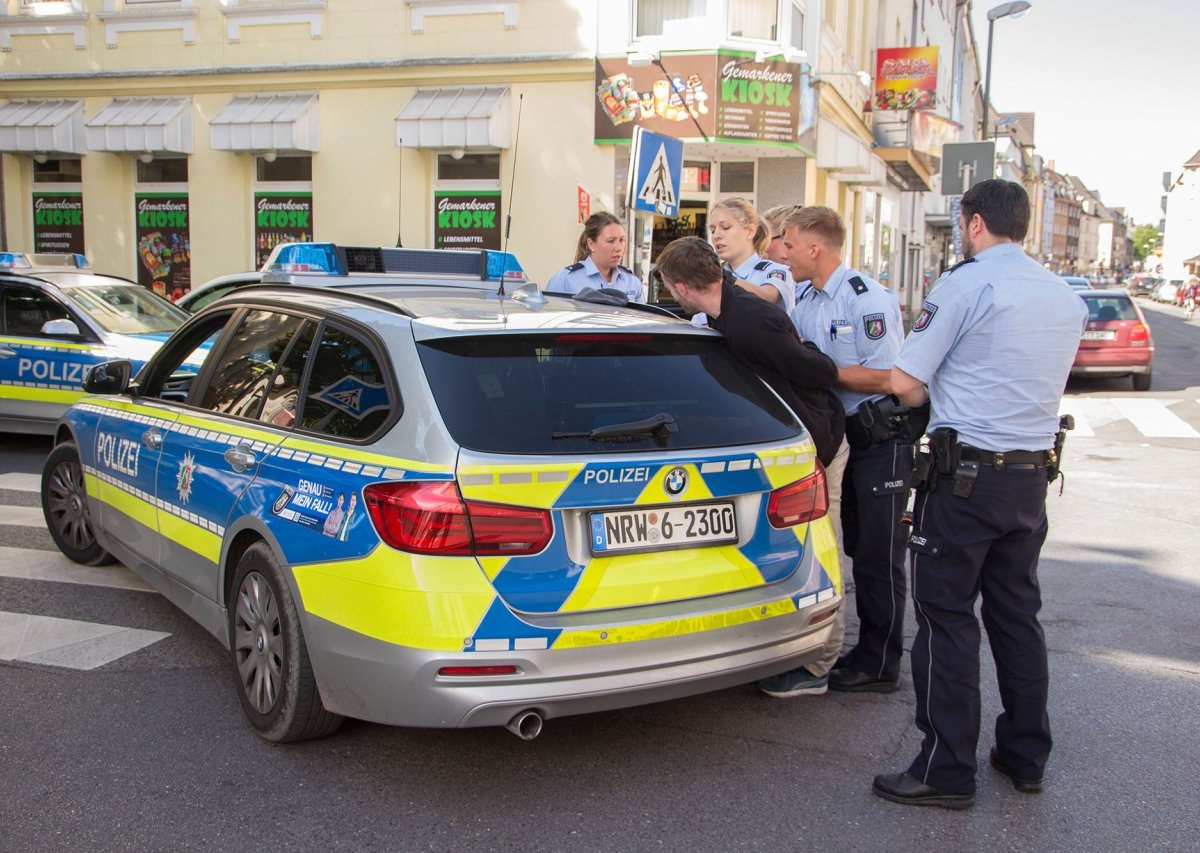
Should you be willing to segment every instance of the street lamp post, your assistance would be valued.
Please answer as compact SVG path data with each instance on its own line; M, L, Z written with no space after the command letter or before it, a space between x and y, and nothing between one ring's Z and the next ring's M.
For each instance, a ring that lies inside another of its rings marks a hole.
M982 138L985 142L988 138L990 105L990 82L992 62L993 35L994 21L1000 18L1012 16L1019 16L1031 8L1032 4L1023 0L1014 0L1014 2L1003 3L989 10L987 16L989 22L988 31L988 50L985 81L983 115L983 127Z

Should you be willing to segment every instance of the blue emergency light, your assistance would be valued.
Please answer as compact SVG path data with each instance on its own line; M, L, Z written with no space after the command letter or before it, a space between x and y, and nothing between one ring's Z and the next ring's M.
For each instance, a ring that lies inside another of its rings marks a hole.
M0 252L0 269L30 269L32 265L24 253L16 252Z
M338 246L332 243L284 243L276 246L261 270L265 273L301 273L337 276L366 273L390 273L474 278L483 281L526 282L527 278L517 258L511 253L486 250L436 250L377 247Z

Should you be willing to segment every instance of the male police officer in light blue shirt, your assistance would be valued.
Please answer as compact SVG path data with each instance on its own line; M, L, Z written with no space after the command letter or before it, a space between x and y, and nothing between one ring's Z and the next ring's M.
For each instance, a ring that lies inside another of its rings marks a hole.
M985 179L962 196L964 261L951 269L932 289L891 373L894 392L910 405L931 398L932 470L925 472L926 454L918 471L919 492L910 542L912 586L918 628L911 652L918 725L925 737L919 753L906 772L876 776L874 793L900 803L967 809L975 800L976 752L980 723L977 599L982 593L982 614L996 666L1003 711L997 719L990 763L1022 793L1038 793L1052 743L1047 710L1048 672L1045 639L1037 617L1041 604L1036 568L1046 531L1045 498L1048 480L1057 475L1062 435L1058 414L1062 394L1087 318L1087 308L1065 283L1026 255L1019 244L1028 230L1029 199L1019 183Z
M852 558L856 608L860 624L857 645L841 657L829 677L830 688L858 692L891 692L898 689L903 643L903 619L906 593L905 560L906 529L900 524L912 469L915 436L908 433L906 415L891 397L890 372L902 343L903 329L897 297L872 279L847 267L840 258L846 230L838 214L828 207L813 206L795 209L781 225L794 280L811 282L799 289L792 319L803 338L813 342L839 367L838 392L846 412L846 436L851 448L842 484L841 518L845 553Z

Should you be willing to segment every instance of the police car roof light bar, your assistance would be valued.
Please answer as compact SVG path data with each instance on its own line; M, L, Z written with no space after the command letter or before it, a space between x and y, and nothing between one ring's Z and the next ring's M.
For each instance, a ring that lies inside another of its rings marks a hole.
M16 252L0 252L0 269L12 270L17 269L31 269L32 265L27 257L24 253Z
M314 272L332 275L347 275L338 248L333 243L282 243L275 247L262 269L263 273L276 272Z

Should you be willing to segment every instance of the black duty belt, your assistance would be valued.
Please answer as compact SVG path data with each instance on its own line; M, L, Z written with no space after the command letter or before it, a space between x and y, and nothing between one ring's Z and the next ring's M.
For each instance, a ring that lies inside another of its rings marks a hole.
M1049 466L1051 459L1051 451L1037 451L1020 450L1008 451L987 451L967 445L959 444L957 448L957 458L961 461L973 462L1000 470L1006 467L1038 468Z

